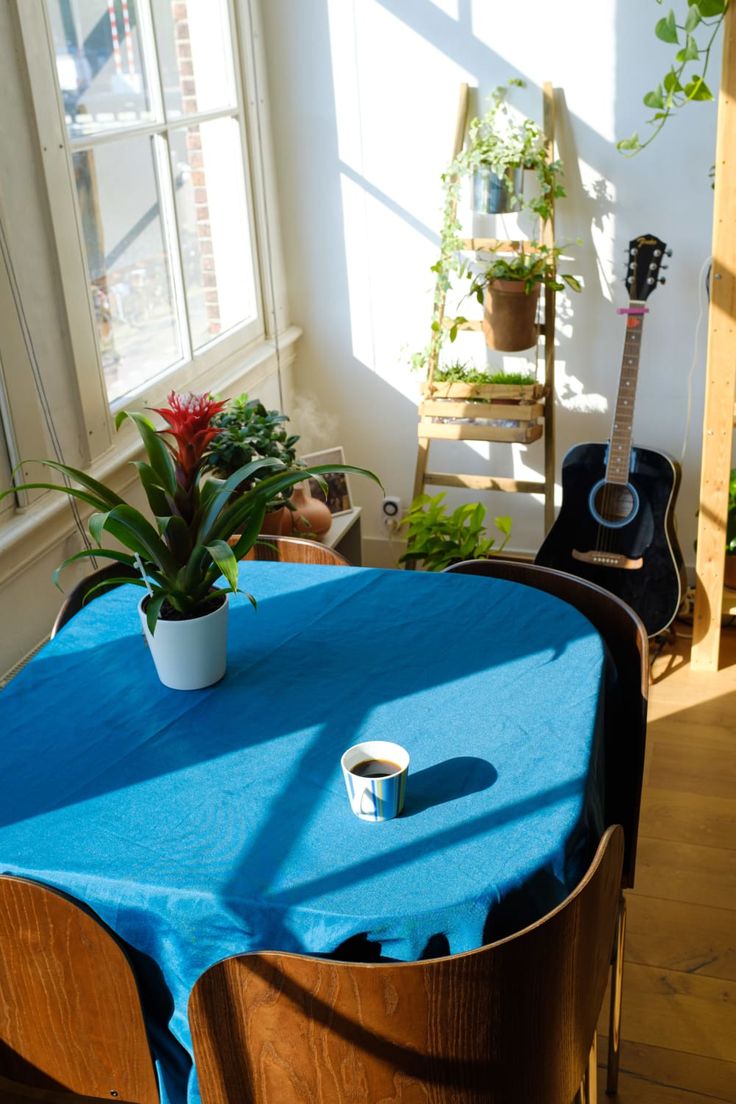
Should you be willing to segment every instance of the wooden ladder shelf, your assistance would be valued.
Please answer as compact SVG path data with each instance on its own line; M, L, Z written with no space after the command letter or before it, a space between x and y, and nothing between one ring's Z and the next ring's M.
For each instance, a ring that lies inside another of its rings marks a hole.
M418 451L413 497L422 494L427 485L465 488L477 491L497 491L538 494L544 497L544 527L546 533L554 519L554 327L556 296L554 289L544 287L544 322L537 325L537 338L544 341L544 380L526 385L443 382L435 380L439 357L439 342L431 342L422 400L419 405ZM524 480L488 475L468 475L428 470L430 446L432 440L477 441L530 444L543 436L544 440L544 475L542 479ZM452 328L482 332L482 321L459 321L445 317L445 291L438 276L432 315L437 325L446 330ZM462 245L466 251L497 253L529 250L531 243L478 237L463 240ZM543 88L543 126L546 144L551 155L554 146L554 95L552 85L547 81ZM452 159L462 150L465 136L469 94L468 85L464 83L461 89ZM540 223L539 242L549 246L554 245L554 213ZM504 421L517 421L517 427L498 425Z

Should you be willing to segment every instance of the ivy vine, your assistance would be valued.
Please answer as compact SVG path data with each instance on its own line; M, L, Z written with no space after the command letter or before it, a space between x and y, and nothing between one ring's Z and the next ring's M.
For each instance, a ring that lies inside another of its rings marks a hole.
M507 97L511 87L525 88L525 81L513 78L490 93L489 106L483 116L472 119L468 125L467 142L442 175L443 203L439 258L431 268L436 278L429 346L411 358L413 369L423 369L431 359L437 362L447 333L443 321L443 310L446 295L455 279L472 278L468 257L463 253L462 226L458 213L463 181L478 170L487 170L504 179L516 210L529 209L541 219L550 217L555 199L566 196L562 180L562 162L549 158L544 132L537 123L527 118L519 122L511 117ZM539 185L538 193L528 200L515 194L510 171L519 168L535 171ZM449 331L450 340L455 340L457 326Z
M654 128L643 142L637 133L618 142L617 149L631 157L651 144L671 116L689 102L714 100L713 94L706 81L713 46L718 35L730 0L687 0L686 9L680 8L679 22L674 9L670 8L665 16L659 19L655 26L655 37L666 43L679 47L675 55L675 60L656 87L644 95L643 103L655 112L646 122Z

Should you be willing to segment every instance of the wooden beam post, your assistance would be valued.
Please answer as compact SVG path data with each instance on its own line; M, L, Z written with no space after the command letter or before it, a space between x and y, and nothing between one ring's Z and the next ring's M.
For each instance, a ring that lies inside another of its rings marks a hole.
M723 25L723 58L718 107L710 305L696 569L696 593L691 661L693 669L714 671L718 669L729 474L733 435L734 392L736 385L736 169L736 3L728 6Z

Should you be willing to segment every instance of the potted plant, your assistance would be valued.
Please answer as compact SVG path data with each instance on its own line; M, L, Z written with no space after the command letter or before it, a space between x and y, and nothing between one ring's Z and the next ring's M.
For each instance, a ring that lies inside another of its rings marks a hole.
M494 517L494 524L504 539L497 549L495 539L487 535L485 529L485 507L480 503L471 503L462 505L449 514L444 503L445 493L434 496L421 495L414 499L400 523L407 528L407 550L400 558L401 563L420 563L425 570L440 571L453 563L468 559L483 558L503 550L510 536L512 523L509 516Z
M217 431L203 460L204 466L216 478L224 480L241 468L257 459L276 459L289 468L301 466L296 459L296 447L299 437L288 433L284 427L289 418L277 410L268 410L259 399L251 399L244 393L228 402L224 407L213 415L211 424ZM290 500L289 492L282 492L269 503L262 532L274 534L288 534L292 532L292 514L288 504ZM263 469L242 484L234 494L247 490L268 473L268 469Z
M495 214L526 208L543 218L550 217L552 199L566 195L561 181L562 171L561 161L550 159L543 130L533 121L527 118L517 121L511 116L507 99L510 86L525 87L525 82L513 78L505 85L498 86L491 94L489 108L482 117L472 119L469 124L465 146L452 163L446 175L462 178L471 174L473 185L473 209L478 212ZM523 178L525 170L536 172L538 192L525 201L523 194Z
M109 559L138 570L141 578L108 580L106 585L133 582L146 591L139 606L142 625L161 681L173 689L196 689L215 683L225 673L228 594L244 592L255 607L255 598L238 588L238 563L257 540L268 505L308 475L320 476L327 471L341 470L363 474L379 482L373 473L347 465L318 465L306 468L289 467L276 457L255 459L234 472L221 484L205 478L207 450L218 431L211 421L227 405L206 395L170 393L165 408L155 409L167 425L158 431L144 414L121 411L115 420L118 428L126 418L134 422L142 438L146 459L135 463L155 524L111 489L84 472L54 461L40 461L45 467L61 473L70 485L43 482L24 484L4 492L1 498L20 489L45 489L61 492L94 508L87 524L96 546L70 556L55 572L55 582L65 565L90 557ZM105 533L116 540L124 550L102 546ZM233 492L244 484L250 486L233 501ZM227 540L235 533L241 534L232 547Z
M482 118L474 118L468 126L468 141L442 175L443 196L443 216L440 234L440 254L432 269L437 278L433 309L432 334L428 347L412 356L411 363L414 370L423 370L429 362L438 360L447 332L443 323L444 301L454 278L472 278L468 257L464 252L462 226L458 212L463 181L475 174L488 181L488 191L501 196L504 207L531 211L543 220L550 218L555 199L565 196L562 161L551 158L543 133L537 124L528 118L516 123L510 116L506 99L510 86L524 87L524 81L513 79L492 92L490 108ZM520 182L526 170L535 172L538 183L537 193L525 200ZM457 325L448 332L453 341L457 330ZM482 192L486 185L479 182L475 193Z
M484 308L483 329L489 347L502 351L519 351L531 347L536 341L536 310L541 286L563 291L566 285L576 292L582 291L582 284L573 274L557 274L557 263L563 248L532 242L526 250L495 256L483 265L481 270L472 279L469 294L475 295Z

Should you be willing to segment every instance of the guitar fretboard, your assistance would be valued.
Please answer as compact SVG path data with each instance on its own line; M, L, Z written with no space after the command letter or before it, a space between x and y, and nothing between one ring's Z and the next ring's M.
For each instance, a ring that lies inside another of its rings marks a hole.
M617 400L611 433L606 475L606 481L623 484L628 483L631 455L634 409L639 366L641 339L644 317L644 313L632 313L627 316L626 332ZM644 302L630 299L629 309L644 309Z

